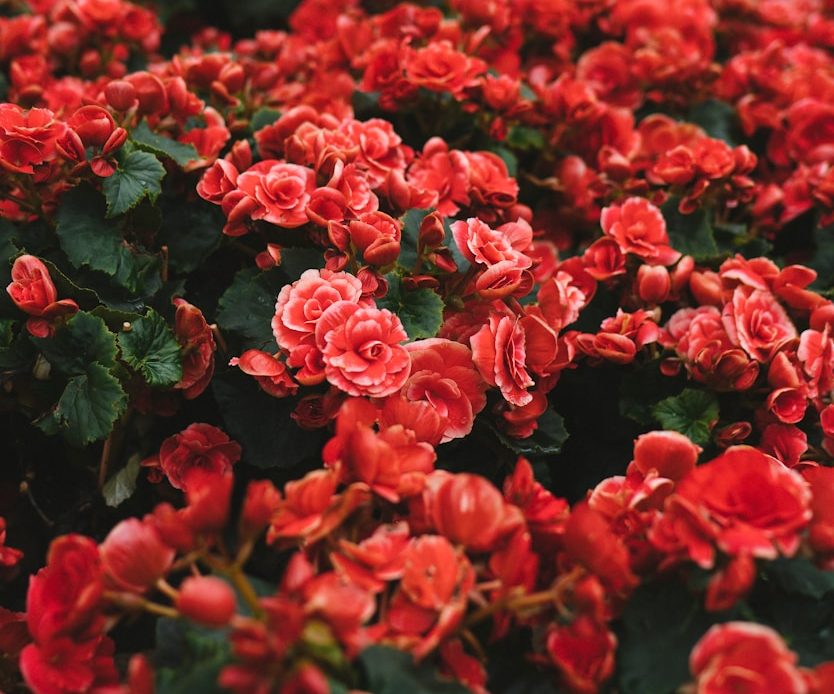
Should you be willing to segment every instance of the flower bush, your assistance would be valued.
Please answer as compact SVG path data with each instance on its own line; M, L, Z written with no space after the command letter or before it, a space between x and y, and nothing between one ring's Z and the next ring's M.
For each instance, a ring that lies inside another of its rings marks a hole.
M493 692L825 694L834 690L834 8L828 1L462 0L422 4L349 0L205 3L207 22L195 0L147 6L121 0L23 0L0 5L0 310L0 403L4 456L0 486L0 690L40 694Z

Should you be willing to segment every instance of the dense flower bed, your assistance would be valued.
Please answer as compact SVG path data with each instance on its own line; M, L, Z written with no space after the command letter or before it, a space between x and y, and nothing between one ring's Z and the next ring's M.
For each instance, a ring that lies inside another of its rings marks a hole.
M553 692L826 694L834 691L834 211L834 3L823 0L455 0L427 5L353 0L302 0L285 20L243 38L164 15L189 40L178 47L155 10L122 0L23 0L0 4L0 280L0 404L4 453L0 484L0 690L63 693Z

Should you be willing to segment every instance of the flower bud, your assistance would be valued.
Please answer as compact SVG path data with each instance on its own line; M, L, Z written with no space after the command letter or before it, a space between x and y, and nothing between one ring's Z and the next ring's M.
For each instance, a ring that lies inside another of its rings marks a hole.
M186 578L182 584L175 605L177 610L185 617L202 626L213 628L219 628L227 625L236 612L236 598L233 590L226 582L219 578L211 576L200 576Z
M137 93L135 88L131 83L124 80L116 80L107 84L104 90L105 97L109 105L117 111L126 111L132 107L136 101L137 97Z
M420 225L419 232L419 241L422 246L431 247L436 247L443 243L445 236L445 231L442 218L437 212L425 216Z
M154 585L168 571L175 554L175 550L162 540L154 524L142 522L134 517L121 522L114 527L100 547L100 554L106 578L118 589L136 593L142 593Z
M669 296L671 288L671 278L667 269L660 265L655 266L643 265L639 269L637 275L637 288L640 299L645 302L651 304L660 304L667 300Z

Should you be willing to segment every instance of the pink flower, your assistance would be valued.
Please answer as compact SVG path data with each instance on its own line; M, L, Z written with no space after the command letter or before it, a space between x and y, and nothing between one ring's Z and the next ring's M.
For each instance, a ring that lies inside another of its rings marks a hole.
M302 343L315 343L314 335L317 321L331 304L341 301L359 303L362 292L361 282L354 276L344 272L311 269L304 272L299 279L291 285L284 286L278 296L272 326L277 343L283 348L291 352Z
M251 212L252 219L260 219L282 227L293 228L308 223L306 208L315 187L315 175L313 171L305 167L276 160L267 160L261 162L242 174L237 179L237 188L258 203L260 207Z
M535 383L525 368L526 355L524 331L515 317L493 315L489 317L489 322L470 338L474 362L481 375L488 384L499 387L504 398L512 404L520 407L526 405L533 397L526 389Z
M476 263L489 267L508 260L521 269L529 268L533 261L523 253L532 245L532 229L524 220L504 225L495 230L477 218L470 218L465 221L456 221L450 226L456 244L465 258L471 263Z
M440 338L432 338L411 343L405 347L410 354L412 363L411 373L401 392L408 400L428 402L443 419L445 426L441 443L463 437L471 432L475 415L486 406L486 385L473 364L471 350L463 344Z
M330 305L316 325L316 344L322 353L326 378L333 385L353 396L385 397L394 393L403 386L410 373L411 361L409 354L399 343L408 337L398 317L390 311L373 307L362 307L347 300Z
M620 205L614 205L604 208L601 213L600 223L605 234L613 238L618 244L622 252L636 255L649 264L671 265L679 259L681 254L670 246L665 220L659 209L643 198L630 198Z
M741 285L734 290L732 298L724 307L722 321L730 340L736 345L740 346L753 358L760 362L767 362L786 341L797 337L797 331L784 309L769 291L754 289Z

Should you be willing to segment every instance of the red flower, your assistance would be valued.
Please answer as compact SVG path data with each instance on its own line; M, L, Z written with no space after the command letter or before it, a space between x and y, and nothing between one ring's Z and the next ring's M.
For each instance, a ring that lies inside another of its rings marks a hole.
M475 415L486 406L485 385L472 361L472 353L465 345L440 338L432 338L411 343L406 346L412 361L411 373L401 392L408 400L429 402L442 418L445 425L442 442L465 436L471 431Z
M16 104L4 103L0 105L0 165L9 171L17 173L34 174L36 169L55 157L55 141L66 132L67 126L62 122L56 121L52 112L46 109L36 108L26 111Z
M26 682L34 694L70 694L93 691L100 687L102 691L118 685L118 674L113 659L114 644L108 637L98 636L81 642L76 642L63 638L43 644L30 644L23 649L20 658L20 668Z
M796 329L784 309L769 291L755 289L741 285L734 290L731 301L725 304L722 316L723 325L732 343L740 346L753 358L760 362L768 362L776 351L786 342L798 336Z
M413 603L428 609L439 610L449 602L457 586L458 580L457 554L451 543L445 537L426 535L412 540L404 554L403 576L401 585L403 590Z
M470 338L474 363L481 375L488 384L499 388L504 398L510 403L517 406L523 406L532 400L533 395L525 389L535 384L525 368L526 357L525 333L517 318L506 316L490 315L488 323Z
M461 99L463 90L479 83L479 76L486 71L486 64L480 59L471 57L454 49L450 41L432 41L427 47L407 52L405 66L406 77L413 85L437 92L447 92Z
M26 327L30 333L38 337L45 337L50 334L52 322L62 316L71 315L79 310L77 303L71 299L57 300L57 292L48 270L42 261L32 255L22 255L15 259L11 272L12 281L7 287L7 292L18 308L33 317L27 320Z
M436 456L433 447L426 442L418 441L414 432L397 423L377 433L373 428L379 412L368 401L360 399L349 399L342 406L337 419L336 436L327 443L322 454L325 465L337 469L347 481L365 482L375 493L395 503L403 497L412 496L422 491L426 475L432 471Z
M652 539L661 549L668 546L668 537L677 536L682 544L683 553L704 567L710 567L713 562L712 553L704 545L711 536L722 551L732 556L748 553L756 557L775 559L779 553L790 556L798 549L800 532L811 519L811 495L803 478L780 463L749 446L738 446L729 449L719 457L694 469L678 483L675 494L668 500L666 511L652 530Z
M347 301L340 301L330 306L322 315L316 326L316 342L323 355L326 377L330 383L353 396L383 397L392 394L401 388L409 376L411 365L409 354L399 343L408 337L398 317L386 309L365 308Z
M208 424L194 423L181 432L170 437L163 442L156 460L149 464L158 466L165 475L172 486L178 489L188 489L188 476L195 470L202 470L219 475L223 475L231 471L233 465L240 459L241 451L240 445L219 429Z
M174 303L176 310L174 331L178 341L183 348L183 375L176 388L182 390L186 399L193 399L199 396L209 384L215 368L214 355L216 346L212 330L199 309L181 298L175 298Z
M436 472L427 492L429 512L435 528L441 533L453 541L464 545L472 551L488 551L495 548L496 543L512 526L518 519L510 515L500 492L486 479L478 475L466 473L451 475L440 475Z
M58 537L50 546L47 558L47 566L31 577L27 597L27 622L30 633L36 642L45 644L67 636L82 640L95 636L99 631L102 621L99 610L103 588L102 568L98 548L92 540L83 536L71 534Z
M603 231L617 242L622 252L636 255L649 264L671 265L680 258L681 254L670 246L665 221L659 209L643 198L629 198L623 204L607 207L602 210L600 221Z
M260 205L251 212L252 219L260 219L285 228L293 228L308 223L306 208L315 187L315 173L309 168L276 160L264 160L237 177L237 188Z
M603 683L612 675L614 668L614 655L617 643L615 636L603 625L588 616L580 616L568 626L551 627L546 640L547 654L553 664L560 672L563 682L570 692L581 694L595 694Z
M19 550L6 546L6 520L0 515L0 566L5 567L10 567L16 565L24 554Z
M778 633L768 627L759 624L740 622L730 622L713 626L694 647L690 656L690 669L696 681L697 692L705 694L734 694L741 691L747 694L769 694L773 692L788 694L808 694L808 685L797 665L797 655L790 651Z
M357 220L350 221L348 225L351 241L362 254L363 259L367 263L380 266L387 265L395 261L400 253L400 244L401 232L400 223L385 213L379 212L370 212L360 215Z
M262 390L274 397L281 398L297 393L298 386L290 375L284 363L275 356L260 350L252 349L246 351L239 357L232 358L229 363L230 366L238 366L245 373L255 378Z
M617 594L623 595L629 593L639 582L631 570L628 551L622 540L613 531L607 519L600 513L594 510L584 501L574 506L567 522L563 538L564 549L567 556L580 564L598 577Z

